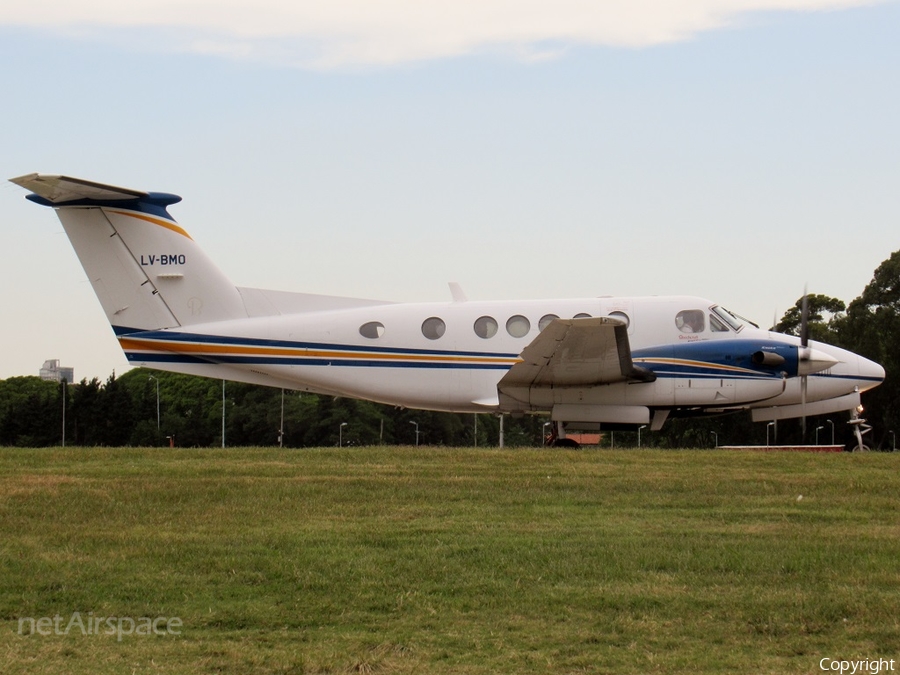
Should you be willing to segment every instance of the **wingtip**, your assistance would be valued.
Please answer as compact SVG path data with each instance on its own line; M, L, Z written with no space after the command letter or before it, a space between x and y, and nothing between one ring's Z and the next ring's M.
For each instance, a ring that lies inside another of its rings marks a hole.
M27 189L27 184L36 180L40 178L40 174L35 172L35 173L26 174L21 176L10 178L8 180L13 183L22 187L26 187Z

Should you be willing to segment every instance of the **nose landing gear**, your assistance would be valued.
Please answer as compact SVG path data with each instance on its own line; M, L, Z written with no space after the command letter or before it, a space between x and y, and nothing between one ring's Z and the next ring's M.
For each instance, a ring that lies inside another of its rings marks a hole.
M851 410L851 418L847 424L850 424L855 438L856 446L847 447L849 451L869 451L870 448L863 443L863 436L871 431L872 427L866 423L866 419L859 417L864 408L860 405Z

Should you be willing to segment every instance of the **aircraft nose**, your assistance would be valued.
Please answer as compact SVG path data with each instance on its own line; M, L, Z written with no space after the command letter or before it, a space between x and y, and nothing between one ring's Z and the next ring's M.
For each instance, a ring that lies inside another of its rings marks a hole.
M863 357L859 355L858 360L859 377L865 383L859 388L864 391L872 388L880 384L885 379L885 369L879 364Z

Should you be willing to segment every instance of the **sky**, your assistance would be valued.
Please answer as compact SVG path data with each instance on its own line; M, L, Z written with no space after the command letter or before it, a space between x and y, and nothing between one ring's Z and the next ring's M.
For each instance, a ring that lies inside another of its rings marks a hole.
M471 300L680 294L701 295L767 327L808 289L849 302L860 294L878 265L900 246L900 3L893 1L820 0L420 1L165 0L35 0L0 5L0 164L5 179L33 172L69 175L143 190L179 193L185 200L169 210L237 285L404 301L450 300L447 282L458 282ZM0 378L36 374L45 359L60 359L80 379L125 373L127 363L53 211L23 200L24 190L6 181L0 187L0 282L4 291Z

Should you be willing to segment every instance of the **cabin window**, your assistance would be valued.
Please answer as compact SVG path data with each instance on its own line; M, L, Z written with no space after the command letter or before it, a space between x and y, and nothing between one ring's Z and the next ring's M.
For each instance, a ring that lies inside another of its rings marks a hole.
M364 337L371 339L380 338L384 333L385 328L383 324L377 321L374 321L363 324L359 329L359 333Z
M608 314L609 317L617 319L623 321L625 324L626 328L630 326L630 319L626 313L619 311L613 311Z
M573 317L577 319L582 318L591 318L591 315L587 313L578 313Z
M704 331L705 327L705 316L703 310L682 310L676 316L675 323L681 333L700 333Z
M724 322L720 319L714 314L710 313L709 316L709 323L711 331L716 332L728 332L728 329Z
M526 336L530 329L530 323L528 319L521 315L516 315L509 318L506 324L506 328L509 334L513 337L520 338Z
M494 337L498 330L498 323L492 316L482 316L475 321L473 328L477 336L484 339L488 339Z
M543 331L552 321L559 318L556 314L547 314L542 317L539 321L538 327L539 331Z
M445 322L441 319L437 317L430 317L423 322L422 327L422 332L425 337L431 340L435 340L440 338L444 335L446 328Z

